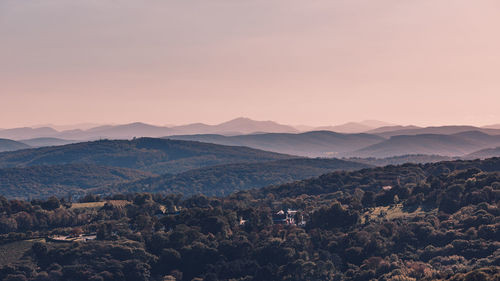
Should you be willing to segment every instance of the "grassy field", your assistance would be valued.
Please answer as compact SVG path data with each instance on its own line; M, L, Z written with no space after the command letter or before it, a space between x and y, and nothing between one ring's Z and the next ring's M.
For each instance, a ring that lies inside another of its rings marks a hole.
M103 207L106 203L109 203L113 205L114 206L124 206L128 204L130 204L130 202L125 200L108 200L110 201L97 202L77 203L72 203L71 208L74 209L79 209L83 208L87 209L94 208L99 208Z
M31 240L27 240L14 242L2 245L0 245L0 267L17 261L22 258L25 253L31 249L32 245L36 242L41 242L46 240L43 239L35 239Z
M432 211L425 211L419 208L410 212L406 212L401 204L395 204L397 205L377 207L373 208L361 215L361 223L365 223L367 219L371 221L376 220L384 220L382 219L391 220L401 218L410 218L414 217L418 215L422 215L425 213L429 214L434 212Z
M84 209L91 208L100 208L104 206L105 204L105 202L90 202L86 203L72 203L71 208L72 209L79 209L86 208Z

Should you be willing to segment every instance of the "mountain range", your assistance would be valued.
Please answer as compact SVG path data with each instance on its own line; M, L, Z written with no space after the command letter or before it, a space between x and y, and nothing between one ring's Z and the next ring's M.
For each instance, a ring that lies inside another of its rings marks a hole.
M239 118L215 125L197 123L180 126L158 126L141 123L135 123L120 125L103 125L86 129L75 129L59 131L49 127L4 129L0 131L0 151L10 151L22 149L63 145L85 141L104 139L132 139L136 137L149 137L196 141L223 145L242 146L285 154L306 157L342 157L383 158L407 155L437 155L449 157L464 157L477 151L500 146L499 139L500 131L495 124L483 127L465 126L440 126L428 127L404 126L373 120L346 123L338 126L304 127L297 128L270 121L257 121L246 118ZM299 130L310 130L304 133Z
M247 118L240 117L226 122L214 125L199 123L177 126L158 126L137 122L128 124L112 125L102 125L91 127L93 124L82 124L80 129L75 126L29 127L6 129L0 129L0 138L15 140L24 140L38 138L53 138L78 141L104 139L130 139L136 137L161 137L174 135L217 134L227 136L268 133L298 133L312 131L329 131L347 134L365 133L378 135L385 138L398 135L437 134L453 134L468 131L479 131L489 134L500 134L500 125L492 125L483 127L465 126L451 126L429 127L405 126L374 120L367 120L359 122L349 122L344 124L333 126L295 126L280 124L273 121L257 121Z
M14 198L38 198L52 195L65 196L69 194L80 197L89 192L100 194L113 194L119 192L163 192L193 195L198 193L217 196L223 196L237 191L300 180L339 170L357 170L373 166L408 163L424 163L458 159L456 155L463 159L486 158L499 155L500 147L500 136L476 131L445 135L429 134L394 136L387 139L376 135L364 134L343 134L325 131L295 134L289 133L273 133L233 136L211 135L196 135L176 136L180 139L140 138L129 140L102 140L36 148L26 148L26 144L8 140L4 142L21 145L23 149L0 153L0 194ZM293 155L306 154L310 156L316 154L333 155L354 157L346 159L324 158L302 158ZM47 139L31 140L32 145L43 144ZM258 148L265 148L273 151L265 151ZM206 143L217 142L224 144Z
M436 155L452 157L462 157L479 150L500 146L500 135L491 135L478 131L470 131L451 134L434 134L400 135L393 136L387 139L377 135L365 134L341 134L328 131L315 131L298 134L275 134L277 133L234 136L210 135L192 135L172 136L168 138L175 139L197 141L227 145L233 145L246 146L264 150L287 154L309 157L342 157L383 158L407 155Z
M0 129L0 138L4 138L16 140L39 138L55 138L71 140L92 140L108 138L111 139L130 139L136 137L161 137L174 134L212 134L233 135L259 133L265 132L288 133L295 133L300 132L296 128L271 121L257 121L246 118L237 118L214 126L201 123L197 123L179 126L157 126L138 122L134 123L119 125L103 125L87 129L74 129L59 131L50 127L44 127L32 128L28 127L8 129Z
M396 127L390 127L385 129L383 128L379 128L375 130L367 132L368 133L376 134L383 137L388 138L393 136L402 135L411 135L432 134L436 134L449 135L466 132L473 131L478 131L486 134L495 135L500 135L500 129L487 128L470 126L434 126L421 128L421 127L408 126L400 128Z
M477 131L469 131L450 135L436 134L403 135L393 136L388 139L381 142L350 153L349 156L362 157L371 157L382 158L410 154L419 154L449 156L463 156L485 148L500 146L500 135L490 135Z
M375 135L363 134L342 134L329 131L314 131L310 132L296 134L286 133L273 133L233 136L211 135L185 135L169 136L168 139L187 140L196 141L226 145L245 146L270 151L287 154L310 157L336 157L341 156L348 152L354 151L386 140L383 138Z

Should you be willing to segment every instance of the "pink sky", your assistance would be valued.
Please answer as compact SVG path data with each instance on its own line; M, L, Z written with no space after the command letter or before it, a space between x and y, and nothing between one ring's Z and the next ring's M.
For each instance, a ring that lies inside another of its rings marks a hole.
M0 128L48 123L63 124L88 122L97 123L125 123L139 121L155 124L181 124L193 122L217 123L240 116L291 124L327 125L367 119L377 119L395 123L421 125L462 124L482 125L500 123L500 35L500 2L496 0L473 1L463 0L317 0L311 1L285 0L166 0L124 1L98 0L56 0L46 1L24 0L1 0L0 5Z

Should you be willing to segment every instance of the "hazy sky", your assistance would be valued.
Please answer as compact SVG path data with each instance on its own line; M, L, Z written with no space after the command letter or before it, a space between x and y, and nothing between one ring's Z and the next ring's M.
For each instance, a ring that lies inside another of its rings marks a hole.
M240 116L292 124L326 125L368 119L377 119L396 123L421 125L438 124L471 124L482 125L500 122L500 1L496 0L307 0L70 0L0 0L0 128L47 123L63 124L87 122L102 123L122 123L141 121L156 124L178 124L194 122L216 123Z

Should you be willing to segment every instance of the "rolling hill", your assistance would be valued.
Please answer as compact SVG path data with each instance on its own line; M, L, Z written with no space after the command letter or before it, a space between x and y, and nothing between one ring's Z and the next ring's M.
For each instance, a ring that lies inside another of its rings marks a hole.
M367 158L346 158L345 160L361 163L374 166L400 165L407 163L412 163L416 164L420 163L424 164L425 163L432 163L444 161L450 161L459 159L454 157L435 155L415 154L407 154L409 155L404 155L382 158L373 158L375 157Z
M0 139L0 152L9 151L13 151L17 150L30 148L30 146L24 143L11 140L7 139Z
M76 195L81 195L86 193L85 189L100 187L110 184L114 184L125 181L137 180L152 176L150 173L125 168L107 167L93 165L71 164L66 165L37 166L21 168L8 168L0 169L0 194L9 198L20 198L24 199L39 198L46 198L55 195L62 197L69 194Z
M35 138L42 137L52 137L56 136L59 132L53 128L47 127L34 128L26 127L21 128L3 129L0 130L0 138L6 138L16 140Z
M500 157L500 147L495 147L497 148L489 148L476 151L465 156L463 157L466 159L484 159L494 157Z
M322 174L338 170L355 170L370 167L370 165L336 159L302 159L292 159L273 161L258 163L248 163L221 165L191 170L175 175L167 175L148 178L134 182L119 184L107 189L101 189L98 193L142 192L178 193L187 196L197 194L202 194L210 196L222 196L230 194L236 191L273 185L318 176Z
M361 149L348 155L355 157L372 157L381 158L413 154L439 155L444 156L462 156L483 148L500 146L500 136L493 136L477 131L463 132L451 135L435 134L407 135L394 136L387 140Z
M375 130L367 133L373 133L383 137L388 138L393 136L404 135L412 135L431 134L435 134L450 135L455 134L472 131L478 131L486 134L493 135L500 135L500 130L496 129L485 128L481 128L472 126L442 126L419 128L414 128L413 129L411 125L410 128L402 128L395 127L395 130L385 130L381 128ZM381 132L376 133L380 130Z
M158 174L177 173L196 168L208 166L233 163L266 161L293 158L292 156L280 154L243 147L235 147L187 141L147 138L140 138L132 140L104 140L71 144L62 146L48 147L11 152L0 153L0 168L42 165L53 165L72 164L76 163L128 168L141 170Z
M45 138L35 138L31 139L21 140L19 141L27 145L34 148L38 147L53 146L57 146L69 144L78 142L79 141L68 140L56 138L51 138L49 137Z
M315 131L298 134L282 133L275 133L231 136L213 135L177 135L167 137L171 139L197 141L227 145L233 145L244 146L281 153L309 157L336 157L355 150L384 141L386 139L374 135L364 134L342 134L329 131Z

